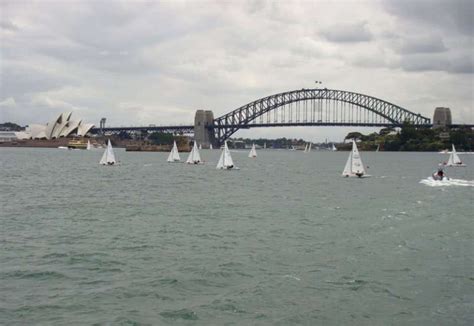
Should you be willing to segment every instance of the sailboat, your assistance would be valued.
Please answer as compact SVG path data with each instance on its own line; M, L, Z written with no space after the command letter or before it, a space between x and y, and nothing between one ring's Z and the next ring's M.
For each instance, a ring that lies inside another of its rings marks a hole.
M117 164L111 143L109 138L107 146L101 159L99 163L103 165L112 165Z
M200 149L198 150L202 150L202 144L200 144L198 148Z
M344 170L342 174L343 177L360 177L358 178L366 177L370 177L366 173L364 166L360 157L358 149L356 145L356 143L353 139L352 144L352 149L345 166Z
M180 158L178 150L176 143L176 141L174 141L172 149L167 159L167 162L179 162L180 160Z
M213 147L211 143L209 149L212 150L213 150Z
M331 150L333 151L337 151L337 149L334 144L333 142Z
M305 146L304 153L309 153L311 150L311 143L307 143Z
M380 144L378 144L376 150L376 152L379 152L380 146Z
M250 158L256 158L257 156L256 147L255 149L255 144L253 144L248 156Z
M266 149L267 148L266 143L265 141L264 143L264 147L262 148Z
M91 147L90 140L88 140L86 150L91 150Z
M237 169L239 168L235 167L226 141L224 143L224 147L221 154L220 158L216 167L216 169Z
M445 163L446 166L453 167L464 167L466 166L461 160L456 152L454 145L453 143L452 146L452 151L450 155L447 163Z
M201 160L199 150L199 146L197 146L197 142L196 144L195 142L190 153L186 161L187 164L198 164L202 163Z

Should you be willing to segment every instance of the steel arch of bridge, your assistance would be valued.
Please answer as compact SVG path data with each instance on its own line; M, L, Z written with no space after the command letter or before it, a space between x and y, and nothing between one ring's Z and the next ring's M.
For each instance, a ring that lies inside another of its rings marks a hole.
M325 89L307 89L297 90L276 94L262 98L247 104L220 117L214 119L214 124L209 128L214 129L217 142L222 143L238 130L253 127L288 126L300 126L329 125L340 126L344 125L351 126L400 126L406 121L419 126L430 126L430 119L414 113L392 103L370 96L358 93L324 88ZM256 124L256 119L281 107L304 101L315 101L319 104L319 113L322 118L321 110L327 110L324 119L315 119L314 112L310 120L299 121L298 115L295 121L278 122L276 117L274 123L270 123L270 119L265 123ZM353 114L347 110L360 110L365 110L364 114L368 119L353 119ZM331 116L331 103L336 114ZM321 105L327 105L324 109ZM340 105L338 109L337 102Z

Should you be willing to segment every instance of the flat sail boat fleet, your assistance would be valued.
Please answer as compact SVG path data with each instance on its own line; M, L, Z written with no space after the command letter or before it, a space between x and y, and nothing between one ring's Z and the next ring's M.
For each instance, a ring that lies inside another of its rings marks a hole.
M361 178L370 177L370 175L367 175L362 161L355 141L353 139L352 144L352 149L350 153L343 171L342 176L345 177L356 177Z

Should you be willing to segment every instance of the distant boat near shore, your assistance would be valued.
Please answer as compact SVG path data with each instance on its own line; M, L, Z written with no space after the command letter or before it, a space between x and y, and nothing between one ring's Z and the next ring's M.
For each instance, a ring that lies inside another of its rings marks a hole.
M465 164L464 164L457 154L453 143L452 148L452 150L447 163L446 161L444 164L444 165L450 167L464 167L467 165Z
M252 147L249 153L248 157L251 158L256 158L257 156L257 154L255 144L252 144Z

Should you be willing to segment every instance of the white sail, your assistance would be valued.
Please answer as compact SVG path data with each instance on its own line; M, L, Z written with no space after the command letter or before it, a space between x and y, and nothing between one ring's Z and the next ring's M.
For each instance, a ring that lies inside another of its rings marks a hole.
M378 144L376 150L376 152L379 152L380 146L380 144Z
M202 144L200 144L198 148L201 150L202 150Z
M108 141L107 148L106 148L102 157L100 161L100 164L105 165L112 165L116 163L116 161L112 146L110 140L110 138Z
M89 150L91 150L91 147L90 140L88 140L86 149Z
M201 163L201 159L199 150L200 148L201 150L202 146L200 145L198 150L198 148L196 148L194 154L193 158L194 162Z
M253 144L248 156L250 158L256 158L257 156L256 147L255 149L255 144Z
M310 142L308 145L308 153L312 151L311 150L312 145Z
M209 149L212 150L213 150L213 147L211 143Z
M449 166L465 166L459 157L455 149L454 145L452 145L452 151L449 157L447 164Z
M224 169L224 149L223 149L220 156L218 163L216 167L216 169Z
M352 173L361 173L365 174L365 170L357 147L355 141L353 140L352 156L351 169Z
M308 144L305 144L304 153L307 153L308 151Z
M176 143L176 141L174 141L172 149L167 159L167 162L179 162L180 160L180 158Z
M332 151L337 151L337 149L333 143L332 146Z
M193 155L195 148L195 144L194 144L190 152L186 161L187 164L192 164L193 162Z
M357 147L355 142L353 139L352 144L352 148L351 152L347 161L342 175L345 176L362 176L366 175L366 172Z
M348 176L352 174L351 172L351 168L352 162L351 164L352 158L352 153L351 153L348 158L345 165L342 175L344 176Z
M191 151L187 158L186 163L191 164L196 164L201 162L201 160L197 144L195 143L193 146Z
M224 147L224 148L222 152L218 163L216 167L218 169L229 169L234 167L234 164L229 150L227 144L227 143L225 140Z
M267 148L266 143L265 141L264 143L264 149L266 149Z

